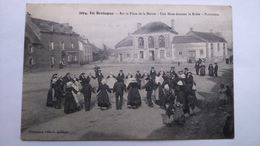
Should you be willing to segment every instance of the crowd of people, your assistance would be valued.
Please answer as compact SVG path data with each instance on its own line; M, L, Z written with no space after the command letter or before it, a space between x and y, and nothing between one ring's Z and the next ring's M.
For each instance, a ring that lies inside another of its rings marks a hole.
M97 65L94 69L95 71L95 75L88 74L86 77L84 72L78 76L68 73L63 77L55 73L51 78L50 84L50 88L48 92L46 106L60 109L64 106L64 113L69 114L80 110L84 107L79 101L78 96L83 93L84 97L85 112L91 110L91 101L92 93L97 93L97 104L101 110L112 108L108 93L114 93L116 101L116 110L122 110L123 96L127 93L127 104L128 108L138 109L142 104L140 91L145 90L146 92L146 99L148 107L153 107L155 103L161 107L169 117L173 116L176 122L181 125L185 122L184 114L187 113L192 115L192 111L195 107L196 99L196 84L193 79L192 73L186 68L175 73L175 68L173 67L168 71L161 70L157 72L154 67L151 67L150 73L145 71L142 75L138 69L135 75L128 73L126 76L121 69L116 77L112 72L105 78L100 68ZM98 88L93 88L90 84L90 80L97 80ZM152 97L156 98L154 104Z
M156 104L165 111L166 118L168 119L172 118L175 122L181 126L185 123L185 118L184 114L186 113L192 116L194 112L193 111L196 106L197 99L196 96L196 84L193 78L193 75L187 67L182 70L176 71L174 67L171 67L167 72L162 69L157 72L153 66L149 72L141 73L138 69L134 76L129 72L126 76L122 70L120 70L116 77L112 72L106 77L102 74L102 70L97 66L95 66L94 71L95 71L95 75L82 73L78 76L68 73L64 76L59 76L55 73L51 78L50 84L50 88L48 92L46 106L60 109L64 107L64 113L69 114L80 110L84 107L79 101L78 97L80 94L84 95L84 103L85 111L91 111L91 101L92 93L97 93L97 106L99 106L101 110L112 108L108 93L113 93L116 101L116 110L121 110L123 105L123 98L124 94L127 94L127 108L138 109L142 104L141 96L140 92L146 92L146 99L148 107L152 107ZM204 62L196 62L195 65L196 74L203 76L205 75L205 66ZM208 70L210 76L217 75L218 66L216 62L215 65L209 64ZM90 83L91 80L96 80L98 84L97 88L92 87ZM220 102L225 102L226 97L222 97ZM155 100L151 100L153 96ZM221 91L221 93L225 91Z

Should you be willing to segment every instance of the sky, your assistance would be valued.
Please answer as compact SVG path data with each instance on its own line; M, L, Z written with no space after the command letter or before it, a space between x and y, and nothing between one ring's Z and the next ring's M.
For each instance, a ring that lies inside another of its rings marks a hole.
M179 34L177 35L185 35L190 29L192 27L194 31L209 32L211 28L215 32L220 32L223 37L227 40L229 47L232 43L232 8L228 6L200 6L178 5L127 5L111 5L69 4L27 4L26 10L30 13L32 17L61 23L69 23L75 32L88 38L90 42L98 47L102 47L104 44L111 48L113 48L120 41L128 35L128 33L132 33L137 30L137 23L141 23L142 27L147 23L159 21L163 22L169 26L171 26L171 19L174 19L174 28ZM104 12L113 13L113 15L103 15L105 14L98 15L97 12ZM156 14L154 15L147 15L147 12ZM178 13L185 14L187 15L176 15ZM95 14L90 15L90 12L94 12ZM168 13L175 14L175 15L167 15ZM120 16L120 12L125 14ZM196 13L198 15L192 15L192 13ZM210 14L214 15L205 15L205 13ZM79 14L80 12L84 12L84 14ZM162 15L162 13L166 13L166 15Z

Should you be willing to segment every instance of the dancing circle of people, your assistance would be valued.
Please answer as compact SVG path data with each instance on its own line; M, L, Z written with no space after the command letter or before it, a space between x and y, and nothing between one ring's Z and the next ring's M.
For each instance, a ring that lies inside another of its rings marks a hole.
M55 73L52 77L50 83L50 88L48 92L46 106L58 109L64 108L64 113L68 114L83 110L83 104L79 102L78 96L83 93L84 97L84 101L85 111L91 111L91 99L92 93L97 93L97 104L101 110L112 108L109 98L108 93L114 93L116 102L116 110L122 110L123 97L126 92L127 94L127 108L137 109L141 107L142 103L140 92L143 88L146 92L147 105L152 108L154 105L152 98L153 96L155 99L155 104L159 105L161 109L165 110L164 119L166 119L163 124L170 124L169 120L171 119L181 126L185 123L185 118L184 114L187 113L192 116L194 113L193 111L196 106L196 84L192 75L188 68L175 72L175 68L173 67L168 71L166 72L162 69L157 73L154 67L152 67L149 73L145 71L142 75L139 70L137 70L135 76L129 73L125 76L123 70L119 70L117 77L111 73L105 78L101 71L100 67L96 65L94 69L95 73L95 77L91 73L85 77L85 73L81 73L78 77L75 75L71 76L69 72L63 77ZM200 64L196 62L195 67L196 73L200 72L201 76L205 75L205 67L204 63ZM98 84L97 90L90 85L90 79L97 80ZM218 71L212 71L212 65L209 66L209 76ZM198 65L199 67L197 72Z

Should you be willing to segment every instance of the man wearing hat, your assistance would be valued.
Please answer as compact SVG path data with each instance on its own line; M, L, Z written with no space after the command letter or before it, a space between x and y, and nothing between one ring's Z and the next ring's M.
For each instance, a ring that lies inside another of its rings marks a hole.
M138 69L136 74L135 77L139 85L141 85L141 82L142 76L139 70Z
M153 91L154 87L153 89L153 83L152 79L148 76L145 80L149 80L148 81L143 88L147 91L147 97L148 105L149 107L153 107L153 103L151 98Z
M83 86L86 80L85 73L81 73L79 77L79 81L81 84Z
M155 79L156 74L157 76L155 69L154 71L154 67L151 67L150 74L151 79L154 81Z
M177 75L174 69L175 69L175 67L171 67L170 72L171 74L176 76Z
M120 70L118 74L117 78L121 78L119 79L122 80L124 83L125 76L123 72L123 70Z

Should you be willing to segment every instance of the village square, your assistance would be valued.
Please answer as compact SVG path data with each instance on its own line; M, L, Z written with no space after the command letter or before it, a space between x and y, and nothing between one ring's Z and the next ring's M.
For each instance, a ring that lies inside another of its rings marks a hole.
M233 48L230 36L226 37L228 30L211 27L207 30L198 31L195 23L184 29L181 34L178 30L181 22L173 18L162 21L156 20L142 23L140 19L135 22L130 21L124 25L134 25L125 33L117 32L120 36L114 33L115 38L110 36L107 32L112 26L106 28L103 35L111 40L113 47L109 43L97 44L90 35L76 32L77 28L68 23L59 22L33 17L32 13L27 12L26 16L25 33L23 87L21 135L21 140L124 140L135 139L139 140L152 139L221 139L234 137L233 55Z

